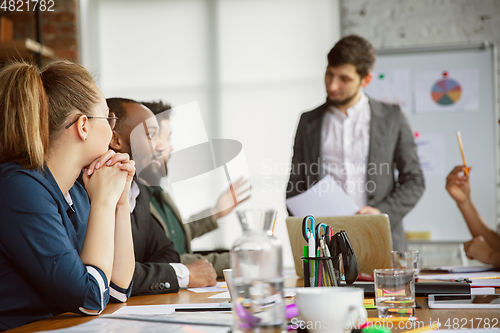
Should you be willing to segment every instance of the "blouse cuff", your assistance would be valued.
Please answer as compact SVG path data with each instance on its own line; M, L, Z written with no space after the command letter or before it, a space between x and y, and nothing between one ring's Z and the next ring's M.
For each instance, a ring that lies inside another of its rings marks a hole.
M107 304L109 300L109 295L108 282L106 276L102 270L95 266L90 265L86 265L87 271L90 276L97 282L98 290L98 295L96 300L98 304L92 302L88 303L89 299L86 300L84 306L78 308L83 313L89 315L98 315L103 311ZM94 308L98 306L98 309Z
M110 284L110 289L109 287L110 293L110 301L115 303L120 302L122 303L127 301L127 300L130 296L132 291L133 279L130 283L129 287L126 289L122 288L118 286L112 282Z

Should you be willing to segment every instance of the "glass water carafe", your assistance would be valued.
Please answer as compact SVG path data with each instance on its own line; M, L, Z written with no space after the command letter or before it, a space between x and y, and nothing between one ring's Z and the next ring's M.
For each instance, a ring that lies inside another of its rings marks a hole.
M243 228L244 234L236 240L231 251L231 265L233 277L232 301L233 299L234 332L277 332L286 330L286 321L283 288L282 248L281 241L273 236L271 231L275 222L276 210L247 210L236 212Z

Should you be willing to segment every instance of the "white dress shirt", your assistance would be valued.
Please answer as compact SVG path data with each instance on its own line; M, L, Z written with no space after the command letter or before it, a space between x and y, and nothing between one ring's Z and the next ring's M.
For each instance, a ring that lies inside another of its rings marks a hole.
M367 198L365 189L366 183L366 166L368 158L369 145L370 141L370 124L371 114L367 96L363 92L359 101L354 105L347 109L347 115L338 109L332 106L328 109L323 120L322 131L321 153L323 158L323 165L325 173L330 174L334 179L345 191L354 203L361 208L367 205Z
M189 276L190 272L186 265L179 263L169 263L173 268L177 276L178 282L180 288L187 288L189 281ZM136 205L136 200L140 193L139 187L134 180L131 185L131 190L130 188L129 196L130 212L133 213Z

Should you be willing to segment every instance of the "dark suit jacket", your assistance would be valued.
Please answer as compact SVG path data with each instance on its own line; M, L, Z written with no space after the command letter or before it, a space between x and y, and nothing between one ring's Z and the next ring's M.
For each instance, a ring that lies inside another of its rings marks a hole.
M408 120L398 106L383 103L370 99L371 114L370 131L370 140L367 169L367 204L389 215L394 249L401 250L406 249L406 241L402 221L403 217L413 208L422 195L425 188L425 183L411 129ZM321 179L323 175L321 151L321 134L323 118L328 106L324 104L319 107L302 115L296 132L290 176L286 196L288 198L305 191ZM394 174L394 169L398 169L399 175L396 181Z
M173 244L167 236L161 227L151 214L150 209L150 205L149 192L145 186L137 182L140 189L140 193L136 200L136 205L131 217L132 232L134 243L135 260L134 283L132 291L132 295L146 294L153 294L177 292L179 288L176 274L173 268L169 263L180 263L180 256L175 250Z
M188 218L192 222L183 223L179 210L167 192L163 192L162 197L164 201L170 208L176 217L184 231L186 248L187 253L182 254L180 257L181 263L186 264L186 265L200 259L207 259L213 266L219 278L222 278L224 269L230 268L230 263L229 252L218 253L216 252L212 252L206 255L202 255L197 253L193 253L191 246L191 241L195 238L203 235L215 229L219 226L210 213L203 211ZM165 222L162 217L156 209L153 204L150 204L151 213L158 222L168 237L170 237L168 230L165 226Z

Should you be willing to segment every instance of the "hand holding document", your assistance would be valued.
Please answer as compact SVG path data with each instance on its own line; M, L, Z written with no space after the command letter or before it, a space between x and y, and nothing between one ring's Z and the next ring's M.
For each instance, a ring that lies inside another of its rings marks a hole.
M338 183L334 181L333 176L327 175L317 183L306 191L286 200L287 207L293 215L298 216L314 215L315 216L336 216L355 215L360 209L353 202Z

